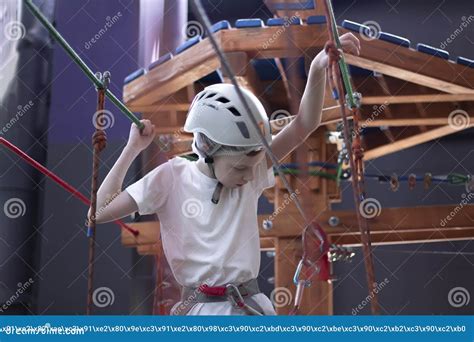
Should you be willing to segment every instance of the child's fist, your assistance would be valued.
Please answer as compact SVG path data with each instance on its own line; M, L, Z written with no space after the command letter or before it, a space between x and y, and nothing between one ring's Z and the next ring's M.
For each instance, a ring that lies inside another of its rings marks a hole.
M152 124L150 120L140 120L141 123L143 123L144 127L142 131L133 123L131 126L127 147L137 152L140 152L150 145L154 138L156 134L155 129L155 125Z
M348 32L340 36L340 40L343 51L350 54L358 56L361 48L359 39L352 33ZM323 69L328 66L328 56L325 50L322 50L315 58L312 63L316 68Z

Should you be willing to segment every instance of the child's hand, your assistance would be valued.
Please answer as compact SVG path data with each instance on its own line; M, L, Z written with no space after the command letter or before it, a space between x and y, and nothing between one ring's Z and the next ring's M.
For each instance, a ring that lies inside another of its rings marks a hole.
M340 36L340 40L342 47L342 51L358 56L361 48L359 39L352 33L348 32ZM325 69L328 64L328 57L326 52L323 49L315 58L311 64L316 68L321 69Z
M127 148L131 149L138 153L148 147L153 140L156 134L155 129L155 125L152 124L150 120L139 120L143 123L144 127L142 133L140 130L134 123L131 126L130 133L127 145Z

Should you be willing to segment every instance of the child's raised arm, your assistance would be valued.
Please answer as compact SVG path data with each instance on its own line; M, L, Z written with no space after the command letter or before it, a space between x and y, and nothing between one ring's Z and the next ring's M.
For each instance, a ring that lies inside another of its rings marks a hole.
M299 107L299 111L294 120L289 123L283 130L279 132L273 140L271 146L273 152L280 162L289 154L304 142L314 130L318 127L321 122L322 112L324 101L326 81L325 72L328 62L328 56L323 49L313 60L310 67L308 75L308 80ZM351 33L346 33L340 37L341 44L344 51L358 56L360 52L360 41ZM273 164L267 155L267 164L270 168Z
M142 133L135 124L132 124L128 142L118 159L106 177L98 190L97 197L96 223L104 223L118 219L137 211L137 206L134 200L126 191L122 191L123 182L126 174L132 163L139 153L147 147L153 140L155 136L155 126L148 120L140 120L145 125Z

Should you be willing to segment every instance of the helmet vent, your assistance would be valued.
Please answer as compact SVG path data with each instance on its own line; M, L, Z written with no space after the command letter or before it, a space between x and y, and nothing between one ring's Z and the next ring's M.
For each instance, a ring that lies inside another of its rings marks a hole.
M238 110L234 107L228 107L227 109L232 112L233 115L236 116L241 116L241 115Z
M220 97L215 100L222 103L226 103L230 102L230 100L224 97Z
M240 122L236 122L236 123L238 127L240 132L241 132L242 136L248 139L250 138L250 135L247 126L244 121L238 121Z
M210 93L203 98L207 98L205 99L212 97L216 95L216 93Z

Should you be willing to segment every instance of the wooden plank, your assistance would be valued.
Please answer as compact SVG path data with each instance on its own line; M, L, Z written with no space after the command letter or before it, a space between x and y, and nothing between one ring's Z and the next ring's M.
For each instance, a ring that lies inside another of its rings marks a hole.
M474 228L474 204L441 205L427 206L401 207L388 208L382 207L376 199L371 199L369 208L375 209L374 213L367 209L367 215L374 216L368 220L372 230L383 232L390 232L394 230L415 230L436 229L447 228L445 229L462 228ZM343 231L349 233L358 231L358 227L356 213L350 209L346 211L327 211L322 213L318 218L322 227L329 232L333 229L343 228ZM329 226L328 221L331 216L336 216L339 220L340 224L336 227ZM466 199L467 203L473 196L469 195ZM447 217L451 217L448 221Z
M369 40L359 37L361 42L361 52L358 57L346 53L346 61L350 64L442 91L455 94L474 94L474 69L407 48L399 47L393 44L379 40ZM221 31L220 39L225 52L238 51L246 51L250 57L263 58L288 57L298 57L301 50L305 51L310 49L319 51L324 45L327 39L326 25L315 25L309 26L288 26L283 33L281 28L275 27L258 28L242 30L237 29ZM287 34L291 35L292 39L291 45L286 38ZM340 27L341 34L349 31ZM288 49L290 45L297 49ZM352 33L358 36L357 32Z
M388 75L445 92L455 94L474 94L474 69L425 54L411 49L399 47L393 44L378 40L368 40L360 38L362 47L360 56L353 56L346 53L346 60L350 64ZM195 81L220 67L220 63L207 38L199 43L145 74L124 87L124 100L128 106L147 106L191 84ZM327 39L326 25L292 25L287 27L272 27L241 29L230 29L217 32L216 39L220 42L224 52L246 52L250 58L301 57L301 52L314 53L322 49ZM290 44L286 38L287 33L293 38ZM341 33L348 32L341 28Z
M464 118L470 122L474 122L474 102L465 102L461 104L454 102L441 102L434 105L431 103L423 104L418 102L414 104L398 104L382 105L373 107L369 106L361 106L361 113L360 126L370 127L383 126L412 126L427 125L431 126L448 125L450 122L450 114L458 110L463 110L467 116ZM397 134L394 130L393 135Z
M396 208L381 208L380 215L370 219L369 223L372 231L384 232L401 231L406 230L413 231L430 229L434 230L442 228L447 229L470 228L474 227L474 205L465 205L459 213L456 205L443 205L441 206L424 206ZM258 215L260 231L260 236L265 237L284 237L297 236L301 235L304 224L294 205L290 203L277 209L270 215ZM356 213L352 210L342 211L321 210L314 213L316 213L314 218L323 228L328 234L345 234L358 233L359 229L357 223ZM330 226L328 222L331 216L338 216L340 223L337 227ZM446 223L443 228L441 225L442 220L448 217L451 212L458 212L456 216ZM272 220L272 229L268 230L263 229L263 220Z
M388 245L414 243L427 243L448 241L469 240L474 240L474 228L456 228L454 229L431 229L411 231L406 231L399 230L392 232L375 232L371 234L372 245ZM336 234L328 234L329 240L333 243L348 246L361 246L361 239L359 233L340 234L334 233Z
M386 103L389 104L412 103L426 103L451 102L474 101L474 94L416 94L412 95L374 96L364 96L362 99L362 105L367 105L382 104Z
M273 238L267 238L264 237L260 238L260 247L261 251L272 250L276 249L275 248L275 239Z
M189 85L214 71L220 67L220 62L213 49L208 39L204 40L184 51L170 60L158 66L139 78L124 86L124 103L131 108L135 106L148 106L164 98Z
M396 138L395 142L380 143L380 135L376 134L372 136L366 135L363 140L365 145L364 160L370 160L411 147L451 134L459 132L461 130L449 125L444 126L435 126L429 129L425 132L419 133L419 130L413 131L408 129L411 127L396 127L398 133L393 132ZM474 122L463 128L466 129L474 126Z

